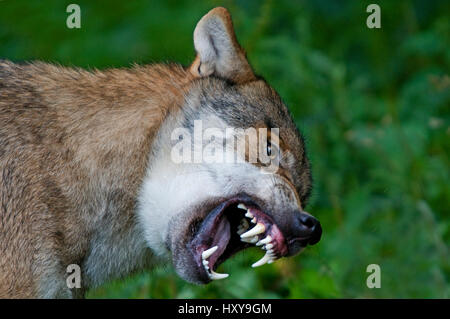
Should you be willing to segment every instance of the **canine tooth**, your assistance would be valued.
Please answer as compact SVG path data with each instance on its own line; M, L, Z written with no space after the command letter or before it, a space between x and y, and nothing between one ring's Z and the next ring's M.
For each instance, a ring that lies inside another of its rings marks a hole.
M269 234L268 236L260 241L261 244L267 244L271 242L272 240L271 236Z
M264 224L260 223L257 223L253 228L241 235L239 236L242 238L246 238L254 236L259 234L264 233L265 229L265 228Z
M210 261L204 260L202 261L203 265L208 266L209 262Z
M256 236L252 236L254 237L246 238L241 238L241 241L249 243L253 243L252 244L257 242L258 241L258 237Z
M213 280L218 280L226 278L230 275L228 274L217 273L211 270L211 273L210 271L209 277Z
M269 250L269 249L273 248L273 244L266 244L265 247L265 249Z
M208 258L217 250L218 246L217 245L213 247L208 249L208 250L203 251L202 254L202 259L206 259Z
M247 213L244 215L249 218L253 218L254 217L253 214L251 214L248 210Z
M240 203L240 205L239 203L237 207L240 209L247 210L247 207L242 203Z
M254 268L261 266L265 264L270 261L270 256L266 253L261 259L253 264L252 265L253 269Z
M252 223L256 223L257 222L256 217L251 220Z

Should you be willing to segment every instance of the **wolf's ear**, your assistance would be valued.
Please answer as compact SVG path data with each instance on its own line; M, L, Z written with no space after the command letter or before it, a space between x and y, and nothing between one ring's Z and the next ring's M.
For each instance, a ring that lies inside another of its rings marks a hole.
M231 17L227 9L221 7L217 7L206 14L198 23L194 31L194 45L198 55L190 67L190 72L196 76L203 77L208 76L213 74L227 79L236 83L243 83L255 79L255 76L246 58L244 50L240 46L236 38L233 27Z

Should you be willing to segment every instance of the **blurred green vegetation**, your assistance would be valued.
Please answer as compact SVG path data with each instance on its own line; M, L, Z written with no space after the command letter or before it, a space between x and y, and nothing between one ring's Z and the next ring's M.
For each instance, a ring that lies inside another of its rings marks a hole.
M89 298L307 298L392 298L421 297L448 298L450 294L449 282L450 204L449 170L450 132L450 25L450 1L376 1L381 7L381 29L367 29L366 24L368 1L125 1L76 1L82 9L82 29L65 28L67 5L75 1L0 1L0 57L17 61L38 59L73 66L102 68L128 66L133 63L176 61L188 65L194 58L192 35L197 20L210 9L219 5L227 7L232 13L238 37L257 73L262 75L282 96L306 137L313 170L315 189L308 210L322 221L324 232L322 242L294 258L281 260L254 270L249 266L263 254L257 250L243 252L219 267L232 275L228 279L200 287L188 284L177 277L170 265L113 282L90 292ZM366 266L373 263L380 264L382 273L382 288L369 290L366 285Z

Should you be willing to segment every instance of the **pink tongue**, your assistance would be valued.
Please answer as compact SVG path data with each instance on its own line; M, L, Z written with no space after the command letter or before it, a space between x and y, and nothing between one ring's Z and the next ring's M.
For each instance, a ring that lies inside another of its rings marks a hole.
M225 216L222 216L221 220L220 220L216 231L214 235L211 247L218 246L218 249L208 258L210 267L215 265L218 258L223 254L230 239L231 234L230 231L230 224Z

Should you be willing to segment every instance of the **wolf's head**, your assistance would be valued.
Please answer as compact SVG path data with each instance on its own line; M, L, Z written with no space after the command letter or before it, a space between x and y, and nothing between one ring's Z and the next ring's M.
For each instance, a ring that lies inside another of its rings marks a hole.
M168 115L155 140L148 170L139 199L139 214L148 244L157 254L171 256L177 273L186 280L197 283L205 283L228 275L215 273L216 267L236 252L255 245L266 251L264 257L252 266L256 267L282 257L297 254L305 245L317 243L321 236L321 226L317 219L303 211L311 191L311 180L310 169L303 141L287 109L276 92L262 79L254 75L242 49L236 39L229 14L225 8L215 8L200 20L194 32L194 44L198 55L189 70L195 77L180 111Z

